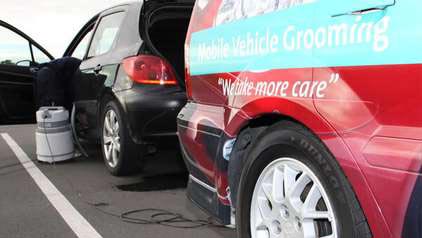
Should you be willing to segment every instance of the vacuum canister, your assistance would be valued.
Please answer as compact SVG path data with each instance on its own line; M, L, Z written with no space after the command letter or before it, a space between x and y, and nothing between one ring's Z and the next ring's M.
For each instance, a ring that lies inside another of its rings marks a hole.
M73 158L74 154L74 146L71 127L69 120L69 112L63 107L41 107L36 114L37 124L38 126L36 132L36 148L37 158L39 161L51 163L67 160Z

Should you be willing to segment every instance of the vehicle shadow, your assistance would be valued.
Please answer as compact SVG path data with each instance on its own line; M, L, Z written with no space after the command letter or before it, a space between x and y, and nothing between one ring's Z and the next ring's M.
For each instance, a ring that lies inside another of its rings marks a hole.
M159 153L154 155L150 155L144 158L144 164L143 169L136 173L128 176L120 177L122 178L119 183L115 186L118 190L129 192L142 192L159 191L179 189L185 189L188 181L188 172L180 154L178 151L162 151ZM89 158L82 158L87 162L91 162L95 163L99 162L103 163L102 154L100 148L94 145L85 145L87 153L89 154Z
M186 188L188 179L187 173L175 173L173 174L166 174L143 177L142 181L134 183L118 185L116 186L119 190L123 191L136 192L140 192L159 191L166 190L181 189Z

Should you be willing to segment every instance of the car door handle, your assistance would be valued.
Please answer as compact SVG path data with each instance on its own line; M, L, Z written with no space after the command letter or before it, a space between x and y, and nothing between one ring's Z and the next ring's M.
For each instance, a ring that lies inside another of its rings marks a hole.
M99 74L102 69L102 67L100 64L96 66L93 71L94 71L95 74Z

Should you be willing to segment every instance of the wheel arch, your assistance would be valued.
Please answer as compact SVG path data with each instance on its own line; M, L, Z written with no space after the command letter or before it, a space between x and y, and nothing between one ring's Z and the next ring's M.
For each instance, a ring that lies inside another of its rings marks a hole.
M326 134L336 135L337 134L334 129L329 124L318 112L315 107L312 99L294 100L287 98L277 98L268 97L264 98L257 98L243 105L230 105L234 108L239 108L239 110L230 122L225 131L230 135L237 135L244 128L258 121L264 121L268 118L273 119L275 124L279 120L290 120L302 125L317 135Z
M229 135L235 135L236 141L231 154L228 166L228 182L230 190L230 195L232 203L235 207L241 174L246 163L243 154L248 153L247 150L256 138L268 128L276 124L286 121L294 123L306 129L318 139L326 148L328 152L332 154L335 159L336 157L329 145L324 142L324 137L336 138L337 140L341 140L334 129L319 115L312 105L308 106L292 101L284 99L277 100L264 98L252 102L248 104L233 118L232 122L226 130ZM337 158L336 161L340 164ZM240 123L233 123L240 121ZM348 150L344 147L343 149Z
M372 213L374 217L382 218L382 215L378 209L370 190L361 185L367 183L363 175L353 156L346 145L335 130L315 111L310 111L300 106L290 104L286 109L281 106L271 112L265 111L253 113L243 113L248 116L243 115L244 119L237 128L232 128L231 134L236 136L236 140L233 151L230 157L228 168L228 182L230 190L230 197L233 207L236 207L237 199L237 195L239 191L240 177L246 163L246 159L242 158L242 154L236 154L236 147L246 132L250 131L254 134L246 144L251 144L253 139L259 136L267 128L284 121L289 121L305 128L320 142L333 157L338 164L340 169L347 178L350 185L370 225L370 231L377 233L373 228L374 220L367 216ZM248 154L248 151L243 152ZM297 110L297 112L291 113Z
M98 97L97 114L97 133L99 137L101 135L102 125L102 119L103 111L106 105L109 101L113 101L117 103L118 107L119 106L123 113L126 113L126 111L122 105L122 104L118 98L111 89L107 88L100 94L100 96Z
M283 137L288 141L293 141L305 150L312 153L311 157L306 157L311 161L323 163L319 161L326 161L325 164L331 164L330 169L324 169L327 167L321 167L323 173L327 171L336 171L339 176L337 181L332 183L338 186L336 188L343 188L347 193L342 194L343 196L336 195L342 202L347 201L352 213L352 217L358 237L372 237L372 232L367 222L367 217L365 215L360 202L357 198L356 193L346 175L342 167L331 151L323 141L304 125L287 117L285 120L280 120L265 128L256 138L256 143L254 142L249 146L250 150L247 150L247 160L244 160L244 166L240 172L240 180L238 186L238 192L236 192L236 199L240 199L237 201L236 207L241 208L240 213L245 212L244 202L245 204L244 195L251 193L248 189L245 194L245 188L251 187L249 182L249 186L245 186L245 181L248 181L250 171L258 171L253 166L259 161L258 159L261 153L266 153L268 148L273 148L273 146L278 146L278 139L280 129L289 128L297 134L300 140L289 138L293 138L297 137L293 134ZM318 147L323 152L314 158L314 154L317 150ZM307 142L307 139L312 138L313 136L313 142ZM237 214L236 214L236 220L242 216ZM323 154L325 154L327 160L323 160ZM349 195L351 196L345 196L345 194ZM324 153L324 147L326 149ZM331 181L329 178L327 181ZM240 224L246 224L241 222Z
M294 123L307 129L317 138L322 141L319 136L315 134L309 126L296 118L289 115L278 113L280 112L273 112L269 113L261 113L257 114L245 121L237 128L233 134L237 135L236 140L228 165L228 182L230 190L230 195L233 207L236 207L237 200L237 196L241 174L246 163L244 155L248 153L248 149L253 142L268 128L276 124L287 121ZM328 151L332 152L327 148Z
M245 163L243 160L243 152L238 150L245 150L251 144L254 139L267 128L283 121L291 121L308 129L313 134L320 139L320 135L336 135L336 133L323 118L319 115L314 106L312 100L293 100L286 98L258 98L238 107L240 108L228 124L224 131L230 136L237 138L231 154L228 166L228 182L230 189L231 201L235 203L241 172Z

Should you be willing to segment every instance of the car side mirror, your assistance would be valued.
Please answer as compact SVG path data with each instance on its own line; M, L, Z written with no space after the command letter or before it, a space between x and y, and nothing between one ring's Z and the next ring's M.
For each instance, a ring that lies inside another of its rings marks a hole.
M16 62L16 64L17 66L26 67L36 66L37 64L34 62L30 60L23 60Z

